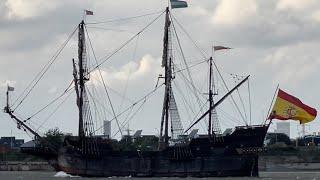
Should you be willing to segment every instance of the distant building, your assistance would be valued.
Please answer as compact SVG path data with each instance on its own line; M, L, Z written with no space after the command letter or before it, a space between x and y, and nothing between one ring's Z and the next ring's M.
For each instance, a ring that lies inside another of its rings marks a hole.
M7 146L5 147L12 148L19 148L23 143L24 145L24 140L22 139L17 139L14 137L1 137L0 141L0 145Z
M281 143L286 145L290 145L292 144L290 139L289 136L288 136L284 133L267 133L265 139L264 143L266 146L271 145L277 144Z
M109 138L111 137L111 121L107 121L107 120L103 122L103 135Z
M276 127L275 133L281 133L286 134L289 138L290 136L290 122L277 122Z

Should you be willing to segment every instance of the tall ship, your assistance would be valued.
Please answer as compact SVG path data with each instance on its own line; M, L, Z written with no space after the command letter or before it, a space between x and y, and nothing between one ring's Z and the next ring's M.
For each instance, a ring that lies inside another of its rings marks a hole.
M121 141L109 138L104 138L95 135L94 124L91 113L95 107L90 106L87 84L90 79L91 67L88 67L87 56L87 48L86 44L91 43L87 36L85 21L81 21L78 27L78 59L73 61L73 75L72 88L75 92L78 111L78 136L65 136L62 146L57 146L38 133L26 123L28 119L18 118L9 101L10 91L13 90L8 87L7 95L8 99L5 110L16 123L18 127L33 134L41 147L28 153L42 157L48 160L57 171L62 171L74 175L93 177L127 176L138 177L211 177L238 176L258 176L258 154L263 151L263 143L270 123L265 123L258 125L252 125L236 126L222 133L216 130L215 116L217 107L248 80L249 76L242 78L238 83L219 99L214 101L215 89L214 91L213 70L214 62L212 57L207 57L209 76L207 98L207 109L187 128L183 129L179 116L173 91L174 71L172 40L175 31L170 9L168 6L162 13L165 17L162 56L162 65L165 74L160 76L159 80L163 81L164 92L162 113L159 125L159 137L147 146L153 148L141 148L138 137L123 136ZM195 135L195 125L207 119L207 133ZM222 46L215 46L215 50L227 48ZM99 68L98 62L94 67Z

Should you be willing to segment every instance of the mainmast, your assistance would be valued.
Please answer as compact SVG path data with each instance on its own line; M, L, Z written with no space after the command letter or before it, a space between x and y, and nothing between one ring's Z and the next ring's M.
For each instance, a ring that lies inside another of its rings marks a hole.
M171 91L172 71L172 60L170 55L169 54L169 46L170 26L171 22L169 16L169 7L167 7L166 12L165 22L164 37L163 50L162 65L165 69L165 91L163 107L161 122L160 137L160 141L159 148L168 145L169 137L168 133L169 131L169 113L170 97ZM163 133L163 125L164 127L164 136Z
M212 133L212 112L211 107L212 107L214 103L213 101L213 97L212 82L213 84L212 79L213 79L212 76L213 76L212 71L212 63L213 59L214 58L210 57L209 62L209 114L208 131L208 136L211 137Z

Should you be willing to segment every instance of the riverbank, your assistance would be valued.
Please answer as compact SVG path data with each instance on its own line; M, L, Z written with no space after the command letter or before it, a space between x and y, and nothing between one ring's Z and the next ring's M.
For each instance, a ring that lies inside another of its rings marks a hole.
M259 170L261 171L272 172L276 172L297 171L319 171L320 169L320 161L313 159L306 159L306 157L304 157L293 155L288 156L288 155L284 156L278 155L280 156L260 156L259 159Z
M54 169L50 166L48 162L30 162L12 161L0 161L0 171L54 171Z
M227 177L217 178L220 180L259 180L263 179L270 180L284 180L303 179L307 180L318 179L320 178L320 172L299 172L293 171L295 172L260 172L260 176L258 177L250 177L252 178L245 177ZM10 171L0 171L0 179L9 180L25 179L28 180L56 180L62 178L66 179L62 176L56 176L56 172L31 171L22 171L18 172ZM104 180L109 179L126 180L130 179L131 180L141 180L141 178L127 177L110 177L108 178L93 178L96 180ZM143 180L162 180L165 178L156 177L154 178L143 178ZM80 177L75 178L78 180L92 180L92 178ZM199 178L185 177L187 178L182 178L185 180L199 180ZM177 178L166 178L164 179L171 180L177 180ZM210 178L200 178L203 179L208 179ZM210 179L215 179L216 178L212 178Z

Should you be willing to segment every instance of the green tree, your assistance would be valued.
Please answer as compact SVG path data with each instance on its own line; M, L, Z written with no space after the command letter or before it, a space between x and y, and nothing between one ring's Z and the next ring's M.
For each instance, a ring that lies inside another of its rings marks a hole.
M53 145L57 148L61 147L63 143L63 140L65 136L62 131L58 130L60 129L56 127L57 128L50 129L45 133L45 137L44 137L49 143Z

